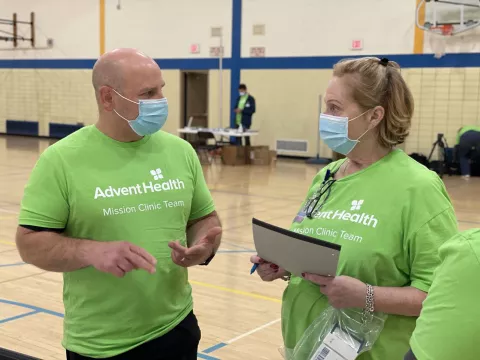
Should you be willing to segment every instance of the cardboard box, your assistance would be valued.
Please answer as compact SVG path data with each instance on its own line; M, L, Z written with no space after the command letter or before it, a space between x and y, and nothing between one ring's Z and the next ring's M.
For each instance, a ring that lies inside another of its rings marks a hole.
M270 164L272 159L271 156L270 151L268 146L255 146L257 147L253 147L250 151L250 160L252 165L268 165Z
M232 166L241 165L245 165L247 162L247 148L243 146L223 146L222 149L222 160L223 164Z

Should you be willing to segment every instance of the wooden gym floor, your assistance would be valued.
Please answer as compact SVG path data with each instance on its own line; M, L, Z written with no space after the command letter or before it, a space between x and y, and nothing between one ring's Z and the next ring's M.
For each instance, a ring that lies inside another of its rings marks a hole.
M254 249L251 231L251 216L287 228L296 213L314 176L320 168L306 165L301 161L278 160L275 166L227 167L218 164L204 167L207 181L223 223L224 231L223 244L218 255L209 267L190 269L190 277L194 290L195 309L202 331L199 359L281 359L278 349L281 345L280 314L282 292L285 284L282 280L272 283L262 283L256 275L249 275L250 267L249 258ZM62 300L62 274L46 272L22 262L15 248L14 239L18 213L24 185L40 153L51 143L47 140L42 139L0 136L0 348L5 348L43 359L65 359L64 350L61 346L63 309ZM461 230L480 226L480 178L473 178L467 181L454 177L446 177L445 182L454 203Z

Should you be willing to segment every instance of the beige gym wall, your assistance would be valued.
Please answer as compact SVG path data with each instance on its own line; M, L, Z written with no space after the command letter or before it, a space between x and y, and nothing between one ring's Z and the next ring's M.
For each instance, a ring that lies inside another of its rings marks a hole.
M254 115L252 129L259 130L259 135L253 138L253 144L267 145L275 149L277 139L288 140L308 140L308 155L315 155L318 130L319 95L324 93L332 73L332 70L242 70L241 75L241 81L247 85L249 92L256 98L256 114ZM331 152L324 144L320 150L320 156L331 157Z

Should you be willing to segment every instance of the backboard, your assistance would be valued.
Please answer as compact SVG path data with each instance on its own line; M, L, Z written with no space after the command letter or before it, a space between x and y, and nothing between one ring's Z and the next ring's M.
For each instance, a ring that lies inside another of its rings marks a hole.
M425 27L431 26L435 27L439 25L453 25L454 27L453 35L459 31L457 30L469 30L473 26L480 23L480 0L446 1L432 1L425 1Z
M435 53L436 58L440 58L447 52L470 52L478 50L478 31L480 31L480 0L421 0L417 8L416 15L416 26L427 33L426 39L430 46L430 50Z

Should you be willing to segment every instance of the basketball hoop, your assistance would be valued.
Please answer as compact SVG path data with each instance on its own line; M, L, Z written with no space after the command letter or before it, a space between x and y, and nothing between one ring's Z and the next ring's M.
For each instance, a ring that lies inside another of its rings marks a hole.
M438 32L442 34L444 36L451 36L453 32L454 28L454 25L452 24L442 24L444 25L439 25L431 27L430 29L436 32ZM438 31L435 31L436 30Z
M435 55L434 54L435 58L439 59L445 55L446 51L446 46L447 38L453 35L454 25L450 24L441 24L443 25L431 26L430 29L430 46Z

